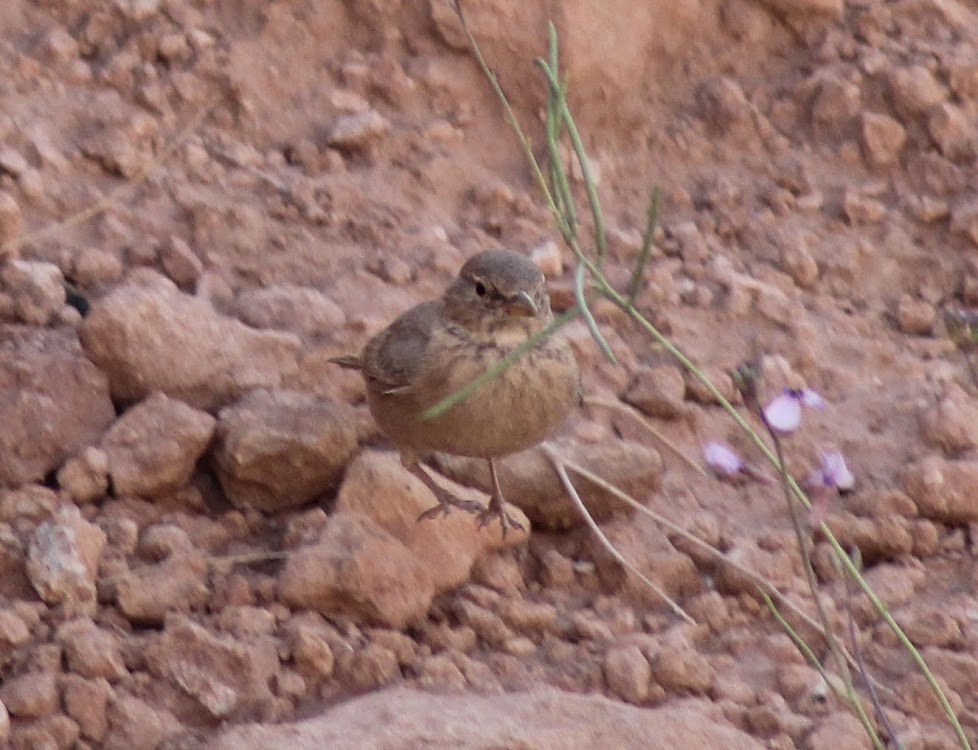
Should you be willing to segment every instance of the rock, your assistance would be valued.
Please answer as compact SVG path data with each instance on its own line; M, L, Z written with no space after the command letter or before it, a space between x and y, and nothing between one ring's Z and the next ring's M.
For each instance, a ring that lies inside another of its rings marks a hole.
M60 26L55 26L45 34L41 43L44 54L53 62L64 62L76 58L80 52L78 43L67 30Z
M114 398L125 403L137 401L157 390L197 408L210 409L224 404L252 388L278 386L284 377L297 372L298 339L290 334L254 330L236 320L219 315L207 302L181 293L171 281L153 272L143 270L133 282L122 286L93 304L82 325L81 336L87 354L108 376Z
M795 284L804 289L812 289L819 276L819 268L810 251L808 239L805 234L799 231L784 230L776 237L780 256L780 263L783 270L790 275Z
M203 263L184 240L175 236L170 236L160 247L159 255L161 264L167 276L182 289L188 290L193 288L204 270Z
M864 112L861 117L860 133L864 156L867 162L872 165L881 166L895 163L907 139L906 130L900 122L888 115L872 112Z
M470 627L479 639L497 648L502 648L516 637L515 633L495 611L474 601L467 599L459 599L455 601L454 614L461 625Z
M913 548L912 526L906 519L897 517L871 518L857 516L847 511L832 513L825 521L845 549L859 548L864 562L869 563L882 559L893 559L910 553Z
M901 331L911 335L931 335L937 316L936 310L933 305L923 299L915 299L907 295L903 295L898 304L896 312L896 320Z
M732 138L736 142L756 132L754 127L753 108L739 83L734 79L725 76L708 79L696 89L696 99L704 121L717 133L723 133L724 137ZM705 239L693 222L683 222L681 233L672 228L670 233L678 239L683 249L683 257L686 262L694 262L702 259L706 246ZM698 248L691 254L688 250L689 240Z
M843 202L843 211L851 224L869 224L881 222L886 214L886 206L880 201L848 188L844 191Z
M635 518L627 517L612 520L602 524L602 530L613 546L644 575L654 582L668 595L674 598L685 598L701 589L700 577L692 558L675 548L666 535L650 518L640 516ZM625 577L623 586L636 597L659 601L658 595L650 591L645 583L625 570L604 548L595 544L593 556L600 572L606 577Z
M974 245L978 245L978 201L968 199L953 207L951 211L950 230L953 234L962 235L968 238Z
M939 606L917 605L904 612L897 613L897 620L908 637L919 648L937 647L953 649L961 644L963 635L961 626L955 615ZM970 657L971 664L975 664L975 659Z
M16 325L0 325L0 423L6 426L0 433L0 484L15 485L41 480L69 456L97 439L115 416L106 379L83 355L75 332L69 328L45 330Z
M62 272L54 263L14 259L0 268L0 281L13 298L16 317L21 322L37 326L47 326L54 320L65 304L66 296Z
M97 247L86 247L81 250L73 261L70 275L73 281L84 287L99 287L116 282L123 277L124 267L120 258L115 252Z
M542 244L537 246L531 250L530 257L533 262L548 279L558 278L563 274L564 268L564 264L560 246L557 242L551 239L546 241Z
M921 422L925 438L932 444L947 452L964 451L978 446L978 408L970 397L959 386L951 385L938 403L923 413Z
M328 336L334 334L346 324L346 316L342 308L321 292L311 287L283 284L243 291L237 298L234 305L235 311L240 320L255 328L288 331L306 337Z
M285 635L290 651L292 660L301 672L321 679L330 677L334 672L335 659L331 642L333 632L316 613L305 613L306 616L301 615L292 619L285 627Z
M472 515L459 511L422 522L417 520L422 513L436 504L431 492L402 466L396 455L388 452L364 451L350 464L336 501L336 512L364 514L405 545L428 572L437 592L448 590L468 580L474 563L485 551L502 546L512 546L525 543L527 536L525 532L511 531L503 541L497 523L479 528ZM453 485L448 490L465 499L475 499L473 491ZM482 495L479 502L488 502Z
M106 535L99 527L86 521L74 505L64 506L49 520L39 525L30 541L26 570L30 582L40 597L50 605L63 605L66 613L94 613L96 606L95 580L101 555L106 542Z
M302 505L329 491L338 483L348 459L357 448L357 432L352 411L348 406L319 399L312 395L290 391L257 390L220 412L214 454L218 478L229 499L238 507L275 511Z
M167 738L184 730L178 720L168 711L154 708L142 700L128 695L122 694L110 703L107 714L109 729L103 746L104 750L132 750L139 748L154 750Z
M970 161L974 159L976 150L975 131L974 124L959 106L946 102L942 102L931 111L928 117L927 127L931 136L944 156L953 161Z
M772 551L765 550L751 543L739 543L726 552L727 559L756 574L765 576L771 584L780 587L788 587L793 580L794 570L792 560L788 554L782 550ZM733 566L724 564L721 569L718 582L720 590L725 593L754 595L757 591L757 585L754 579Z
M949 461L937 456L928 456L911 464L903 471L902 478L904 490L916 504L920 514L925 517L953 524L978 522L978 499L972 489L978 485L978 461Z
M212 746L212 750L299 750L303 748L350 747L386 750L415 747L437 750L496 747L502 738L512 747L588 750L599 747L620 750L674 750L679 737L684 748L721 747L727 750L760 750L762 745L747 735L710 717L716 715L705 705L691 701L682 705L643 710L595 695L576 695L551 688L495 695L435 695L404 687L393 687L339 704L319 717L283 726L245 725L224 730Z
M905 116L913 116L921 114L944 101L947 96L947 91L931 72L920 64L907 67L897 68L890 72L888 79L891 99L898 112Z
M669 226L669 233L674 237L678 244L680 254L685 264L689 266L704 262L709 257L710 251L706 238L694 221L685 221Z
M970 200L966 200L954 206L951 210L951 233L962 235L968 238L973 244L978 245L978 201Z
M8 174L12 177L17 178L26 172L30 167L29 163L22 153L18 150L9 146L0 147L0 170ZM0 203L10 203L4 198L0 197ZM7 197L13 200L8 193L4 193ZM5 241L4 239L0 238L0 242Z
M644 367L635 372L621 399L649 416L669 419L675 419L684 413L685 380L682 369L673 365L663 365L654 367Z
M815 124L836 131L847 126L859 112L861 107L861 92L858 86L842 77L833 73L819 74L820 79L812 107L812 118Z
M358 693L377 689L393 682L402 676L397 656L393 650L376 643L368 643L365 647L354 652L350 658L337 670L339 679L351 690Z
M108 430L102 441L102 447L108 457L108 471L115 494L154 497L167 495L185 484L190 478L200 457L206 449L214 432L216 421L210 414L194 409L179 401L159 392L154 392L141 402L124 413Z
M346 151L362 151L368 149L390 130L390 122L376 111L371 109L366 111L341 116L334 124L328 136L328 142L330 146Z
M859 720L848 711L836 711L820 719L817 725L807 739L807 747L811 750L836 750L840 747L855 750L870 750L873 746L871 741Z
M11 654L16 652L17 648L30 640L31 636L29 628L22 618L10 608L6 607L0 610L0 668L5 666Z
M404 286L414 279L412 266L406 261L400 258L393 256L385 256L380 259L375 271L385 282L398 286Z
M300 548L292 552L279 578L279 591L283 601L292 606L313 609L328 616L343 615L372 624L401 629L419 620L427 612L434 594L434 586L430 572L404 545L365 516L347 513L336 513L329 519L316 544Z
M16 255L14 249L2 247L7 243L17 239L23 231L23 218L20 207L14 198L7 191L0 191L0 262Z
M116 633L100 628L90 619L86 617L75 619L64 624L58 629L57 639L64 649L68 667L74 673L86 678L103 678L110 682L115 682L128 674L122 655L120 639Z
M145 656L149 672L159 678L169 680L174 686L194 699L215 719L228 719L261 716L269 707L273 698L269 685L279 669L278 657L273 640L264 637L253 644L246 644L228 636L216 636L184 616L167 617L163 634L146 649Z
M549 459L539 447L506 457L496 463L500 484L507 500L521 509L533 523L549 528L565 528L582 522L579 513L568 496ZM582 466L627 493L645 496L659 488L663 469L662 459L655 450L631 441L605 441L600 443L555 446L565 458ZM436 454L435 463L448 477L465 485L476 486L487 493L491 486L486 460ZM596 520L605 520L618 511L628 508L609 492L568 471L585 505Z
M131 622L141 625L160 626L168 613L185 612L202 607L211 596L207 577L208 569L207 560L199 551L190 550L174 553L158 564L139 568L122 576L116 583L116 598L120 611Z
M715 365L706 365L701 368L703 373L727 401L733 401L736 397L736 392L731 375L726 369ZM684 376L686 383L686 392L690 399L702 404L715 404L719 403L713 393L708 390L701 380L690 372L685 372Z
M707 693L715 677L715 671L704 656L690 647L667 645L659 649L651 660L651 669L655 682L663 687L668 692L690 692L700 694Z
M629 703L640 704L648 697L651 674L651 667L641 650L635 644L611 648L605 656L603 668L606 681L610 690Z
M104 496L108 490L109 482L108 474L109 466L108 454L100 448L89 446L65 463L58 471L56 476L59 487L69 494L72 500L79 504L91 502Z
M58 709L59 699L55 673L51 672L29 672L16 677L5 676L4 682L0 687L0 699L12 716L19 718L36 718L51 715Z
M100 743L104 740L108 727L107 706L113 690L104 679L88 680L74 674L62 675L62 700L66 714L77 722L82 736L96 743Z
M80 734L78 726L72 719L60 713L53 714L20 724L14 727L12 735L12 746L19 748L23 747L40 750L65 750L76 747Z
M805 18L812 15L824 16L838 20L842 19L844 11L844 0L765 0L763 2L779 14L784 14L791 18Z
M799 323L805 319L805 312L803 307L797 300L790 297L783 291L773 284L761 283L758 287L758 293L756 305L757 312L765 318L770 321L786 327Z
M48 488L37 484L28 484L12 490L0 490L0 520L8 522L14 522L27 520L32 522L32 527L56 513L62 503L57 494Z

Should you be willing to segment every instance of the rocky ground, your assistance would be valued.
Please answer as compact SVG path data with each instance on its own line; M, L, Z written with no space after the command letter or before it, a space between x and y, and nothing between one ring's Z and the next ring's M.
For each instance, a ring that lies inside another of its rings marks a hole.
M805 606L807 592L783 499L764 481L722 482L689 466L630 414L592 401L627 404L695 462L705 441L727 440L760 467L764 463L710 396L613 308L595 310L620 366L604 362L581 323L568 327L591 399L556 439L557 450L621 486L675 525L662 528L589 483L580 489L607 537L696 620L685 623L594 541L540 451L505 460L501 480L533 531L501 537L462 515L415 524L432 497L403 470L366 413L360 379L326 361L356 348L408 306L437 294L472 252L499 244L531 254L550 277L555 307L569 305L572 257L561 245L501 111L471 58L447 1L6 0L0 10L0 537L0 744L16 748L656 748L861 748L870 744L759 600L750 576L706 553L675 530L691 532ZM972 742L978 731L978 617L974 599L978 414L967 364L948 337L941 311L978 305L978 202L972 188L978 145L978 13L958 0L687 0L672 3L467 0L471 23L522 120L538 139L543 89L533 58L545 52L546 20L557 22L575 110L600 180L610 239L609 277L624 282L639 249L649 187L661 184L665 201L641 308L733 398L729 369L756 355L773 382L812 387L828 400L786 444L794 473L806 478L826 449L844 453L856 486L829 506L827 521L846 547L860 549L867 577L937 673ZM903 748L929 750L957 745L923 679L867 601L850 598L864 651ZM834 624L845 630L846 595L819 537L814 556ZM482 466L442 457L439 468L474 498L488 484Z

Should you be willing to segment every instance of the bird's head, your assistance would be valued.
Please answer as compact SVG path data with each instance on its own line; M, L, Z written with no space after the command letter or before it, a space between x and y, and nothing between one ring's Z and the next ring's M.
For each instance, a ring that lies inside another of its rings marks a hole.
M453 322L473 332L492 333L511 331L524 331L527 335L543 327L552 317L549 298L543 274L527 257L508 250L489 250L475 255L464 264L455 280L448 288L443 297L445 313Z

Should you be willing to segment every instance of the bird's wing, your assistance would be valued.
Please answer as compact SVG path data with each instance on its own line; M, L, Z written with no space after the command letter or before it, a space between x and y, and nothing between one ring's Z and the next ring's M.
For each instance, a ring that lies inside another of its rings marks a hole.
M431 337L432 330L441 312L441 300L434 300L416 306L405 313L367 343L360 357L361 368L365 376L376 383L388 394L405 392L411 388L419 371Z

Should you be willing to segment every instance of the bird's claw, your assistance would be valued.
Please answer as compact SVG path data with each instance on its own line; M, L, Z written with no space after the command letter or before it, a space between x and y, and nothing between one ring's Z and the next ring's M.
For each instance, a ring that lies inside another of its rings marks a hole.
M443 497L438 500L438 504L420 514L417 519L418 522L433 519L443 515L447 516L453 508L457 508L465 512L473 514L480 514L483 510L483 506L475 501L469 501L451 497Z
M505 539L508 529L512 528L517 531L525 531L524 526L511 515L505 511L501 504L495 505L491 502L489 507L482 510L477 514L476 521L479 529L489 526L493 521L498 519L500 523L502 536Z

